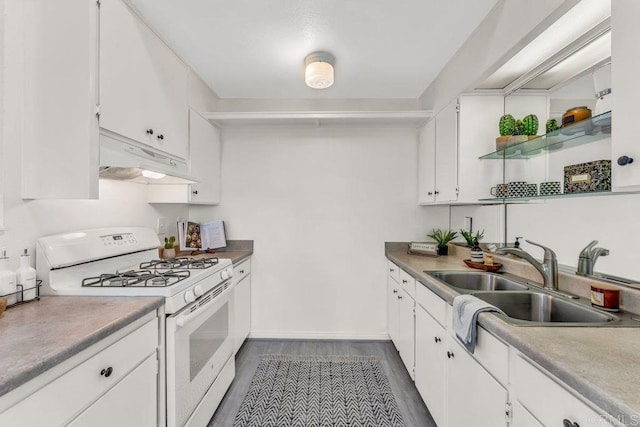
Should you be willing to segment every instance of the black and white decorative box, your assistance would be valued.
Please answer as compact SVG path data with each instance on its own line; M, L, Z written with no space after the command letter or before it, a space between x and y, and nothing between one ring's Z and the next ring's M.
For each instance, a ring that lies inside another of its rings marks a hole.
M564 193L590 192L611 191L611 160L600 160L567 166L564 167Z

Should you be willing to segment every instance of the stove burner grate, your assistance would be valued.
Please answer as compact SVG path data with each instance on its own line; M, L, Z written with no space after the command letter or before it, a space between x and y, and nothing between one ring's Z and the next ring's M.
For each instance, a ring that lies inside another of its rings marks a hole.
M190 271L186 270L152 271L148 270L132 270L122 273L117 272L114 274L101 274L100 276L85 278L82 282L82 287L165 287L173 285L191 276Z
M158 260L153 260L148 262L144 262L139 265L139 268L143 270L152 269L156 270L161 269L206 269L214 266L219 262L218 258L197 259L189 258L172 258L174 259Z

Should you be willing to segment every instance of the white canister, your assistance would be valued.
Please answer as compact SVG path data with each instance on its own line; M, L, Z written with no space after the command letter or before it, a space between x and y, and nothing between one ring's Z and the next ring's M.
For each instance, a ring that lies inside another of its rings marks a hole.
M9 270L9 259L6 255L6 251L3 251L2 257L0 257L0 296L6 296L8 305L14 304L18 301L17 297L16 274L11 270Z
M23 302L35 299L37 294L36 291L36 270L30 266L30 256L26 248L20 258L20 264L19 268L16 272L16 281L17 285L21 285L22 293Z

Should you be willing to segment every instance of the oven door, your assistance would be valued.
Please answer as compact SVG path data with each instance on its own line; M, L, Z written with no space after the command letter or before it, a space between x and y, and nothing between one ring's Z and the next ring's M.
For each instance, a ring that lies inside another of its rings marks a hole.
M227 281L228 288L221 291L221 287L217 287L177 313L167 317L166 327L167 395L167 426L183 426L212 384L233 352L233 290Z

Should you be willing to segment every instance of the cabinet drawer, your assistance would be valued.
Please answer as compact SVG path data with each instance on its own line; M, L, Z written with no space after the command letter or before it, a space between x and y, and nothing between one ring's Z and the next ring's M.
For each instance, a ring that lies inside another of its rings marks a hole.
M400 283L400 273L401 269L391 261L387 261L387 271L388 275L392 278L398 283Z
M445 301L430 290L424 285L418 282L416 285L416 292L415 294L416 302L420 305L437 321L444 326L446 325L446 308L447 304Z
M509 347L482 327L478 327L477 332L477 338L476 347L473 355L476 360L505 387L508 385L508 373Z
M404 270L400 270L400 283L404 290L405 289L410 296L415 299L416 295L416 280L406 272Z
M251 273L251 260L247 259L238 264L239 265L234 265L233 270L233 282L236 283L240 282L242 279Z
M63 425L70 421L123 378L141 362L155 352L158 346L158 319L155 318L144 325L48 384L9 409L0 415L0 425ZM110 367L112 371L108 377L100 373Z
M578 398L570 391L533 365L518 354L515 358L512 383L518 401L543 425L563 425L563 420L568 420L581 426L611 426L603 411L596 411Z

